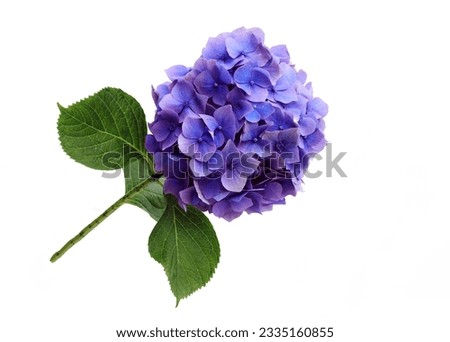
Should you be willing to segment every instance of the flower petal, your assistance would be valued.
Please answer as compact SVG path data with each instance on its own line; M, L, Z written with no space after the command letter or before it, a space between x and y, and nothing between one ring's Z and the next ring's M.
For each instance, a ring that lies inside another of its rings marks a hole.
M255 83L261 87L269 87L272 85L270 77L270 74L266 70L259 68L255 68L252 72L252 79Z
M172 94L168 94L163 97L159 103L159 107L163 110L169 111L170 110L175 112L178 113L183 109L183 104L178 100L174 98Z
M185 118L183 123L182 125L182 129L183 135L187 138L192 139L196 139L200 138L204 134L205 128L205 124L201 118L197 116L191 115Z
M250 82L252 79L252 74L254 67L251 65L247 64L241 67L240 67L235 71L234 76L234 80L238 83L244 84Z
M241 192L247 182L247 178L243 176L240 175L238 171L234 170L226 170L226 172L222 175L221 180L221 182L224 188L229 191L234 192Z
M177 80L185 76L190 70L190 68L185 67L187 66L179 65L175 65L165 70L166 73L170 80L173 81Z
M157 141L161 142L163 141L169 136L170 132L169 127L170 123L163 119L162 120L156 121L150 125L150 129Z
M185 80L181 79L182 80L177 81L174 87L171 92L174 98L181 102L187 102L192 98L194 94L194 90L193 85Z
M307 111L315 113L317 116L317 118L322 118L327 115L328 111L328 106L324 101L317 97L316 97L309 101L308 103L308 107Z
M306 136L312 133L313 133L316 128L316 121L313 119L309 117L302 117L299 122L299 127L300 133L302 136Z

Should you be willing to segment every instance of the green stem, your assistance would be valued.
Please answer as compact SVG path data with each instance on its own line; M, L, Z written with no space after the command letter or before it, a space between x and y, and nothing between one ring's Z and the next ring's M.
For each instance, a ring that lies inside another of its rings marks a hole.
M109 216L125 203L126 203L129 198L140 191L143 188L151 182L155 180L154 178L147 178L142 182L137 185L114 203L75 236L70 240L58 251L51 257L50 261L55 262L77 243L80 241L95 228Z

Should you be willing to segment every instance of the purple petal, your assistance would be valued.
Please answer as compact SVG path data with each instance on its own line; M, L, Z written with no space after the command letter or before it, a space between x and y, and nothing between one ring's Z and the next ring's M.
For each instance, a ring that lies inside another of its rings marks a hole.
M313 133L316 128L316 123L312 118L306 117L304 117L300 119L299 124L300 133L302 136L306 136L312 133Z
M328 106L324 101L317 97L308 102L308 107L307 111L309 112L313 112L318 116L316 117L321 118L327 115L328 111Z
M170 93L170 89L171 83L167 82L164 83L157 86L156 91L152 86L152 96L155 103L155 104L159 105L159 101L166 95Z
M251 153L247 153L247 154L242 155L240 161L234 164L234 170L235 170L242 176L248 177L252 175L258 167L260 163L257 159L253 158Z
M225 39L230 35L228 34L224 33L214 38L210 38L202 52L202 56L207 59L213 59L217 60L224 59L228 56L227 50L226 52Z
M270 182L265 186L264 197L264 198L269 200L276 201L280 200L284 197L282 192L283 188L282 188L281 184L280 184L276 182Z
M200 138L204 134L205 128L205 124L201 118L200 117L192 116L187 116L184 121L182 125L182 132L185 137L191 139L196 139Z
M325 128L326 124L325 126L325 121L321 119L319 119L317 125L317 129L318 129L323 132Z
M190 101L194 94L194 89L192 84L184 80L178 80L171 92L174 98L183 103L186 103Z
M226 49L228 53L228 54L231 58L235 58L241 55L242 53L242 48L240 44L233 38L232 37L228 37L225 41Z
M260 121L261 120L261 116L259 112L257 110L253 110L253 111L245 115L246 120L250 122L251 123L256 123Z
M215 64L211 69L211 73L214 79L219 83L224 85L228 85L232 83L233 79L228 70L223 66L219 64Z
M189 102L189 106L193 112L197 114L204 113L205 113L207 100L208 100L208 97L204 95L196 94L191 98L191 100Z
M214 113L214 116L220 124L224 124L227 122L234 122L235 120L235 115L234 113L231 105L227 105L217 109Z
M235 145L233 141L229 140L223 148L222 151L223 159L227 161L229 160L229 156L231 158L233 158L237 155L239 155L239 151Z
M290 56L288 51L286 45L279 45L272 47L270 50L274 56L278 57L278 58L280 62L289 63L290 59Z
M274 108L271 104L266 102L261 102L263 103L258 103L254 105L255 109L261 114L262 119L264 119L270 115L274 112Z
M280 64L282 75L275 85L275 89L278 90L285 90L289 88L294 86L294 85L297 80L297 75L295 69L291 66L285 63Z
M211 137L209 133L202 136L202 142L196 144L195 146L196 148L194 158L203 161L208 161L213 155L216 150L217 149L212 137Z
M279 90L274 94L274 98L275 100L285 104L296 101L298 97L297 98L297 94L294 88L288 88L290 89L283 90Z
M254 27L255 28L251 28L247 30L255 37L258 44L263 43L265 38L265 34L264 33L260 28Z
M215 144L219 149L225 142L225 137L222 131L216 131L214 134L214 140Z
M208 210L208 203L203 202L203 198L202 200L196 191L196 189L192 186L184 190L179 193L179 196L182 201L187 204L192 205L201 210L204 211Z
M184 105L178 100L174 98L172 94L168 94L163 97L159 103L159 105L162 110L169 111L173 111L177 113L178 113L182 110Z
M261 214L264 210L262 204L263 196L258 193L254 192L250 192L245 196L252 200L252 206L246 209L246 212L249 213L259 213Z
M213 171L222 169L224 164L224 159L222 153L218 152L216 152L208 161L208 168Z
M236 200L232 199L229 201L231 209L235 212L242 212L251 207L253 204L252 200L246 197L241 197L243 198L237 198Z
M172 194L178 197L178 195L182 190L186 189L188 185L187 181L183 179L179 179L171 178L170 177L165 180L164 185L164 193L167 194Z
M205 177L211 174L211 172L208 168L208 164L204 162L199 161L195 159L191 159L189 162L189 167L192 172L193 176L198 178L199 177Z
M236 83L236 86L245 92L247 96L246 98L247 100L249 93L250 95L252 91L254 86L249 83Z
M212 210L213 214L217 216L218 217L223 218L229 222L230 222L238 217L242 215L242 212L233 212L229 203L225 201L220 201L222 202L218 202L213 206Z
M256 102L262 102L266 100L268 96L268 90L260 87L256 85L252 87L250 87L249 91L246 91L248 95L248 99L251 101Z
M191 156L195 153L194 148L195 143L196 145L197 139L191 139L187 138L182 134L180 134L178 138L178 144L180 151L184 154L188 156Z
M154 136L150 134L149 133L146 137L145 146L148 152L153 153L160 151L160 147Z
M292 148L297 147L300 134L298 128L288 128L290 129L286 129L279 132L278 138L280 142L283 142L286 148Z
M254 68L252 74L252 80L258 85L262 87L268 87L272 85L270 77L270 74L266 70L259 68Z
M169 135L172 132L169 130L170 124L169 122L163 119L162 120L156 121L150 125L150 129L154 136L157 141L161 142L165 140Z
M297 79L302 85L305 84L307 77L307 75L305 71L301 70L300 69L297 73Z
M252 55L250 61L259 67L263 67L267 65L268 63L272 58L272 56L268 48L261 44L262 45L259 45L257 49Z
M194 82L194 84L196 88L200 94L209 95L207 96L211 95L215 81L211 75L208 71L202 71L196 78Z
M237 83L244 84L250 82L252 79L252 74L254 67L251 65L247 64L237 69L234 74L234 79Z
M263 67L264 69L268 71L271 79L272 84L276 84L276 81L280 78L281 74L281 70L279 64L275 58L273 58L271 62Z
M195 179L194 183L198 192L202 194L205 199L209 200L220 195L220 194L224 192L226 193L225 189L223 188L221 184L220 179L215 179L204 178L196 180Z
M253 106L249 101L245 101L243 100L233 104L233 108L235 112L238 119L242 119L245 115L254 110Z
M258 142L248 141L241 142L239 145L239 148L242 152L247 153L252 153L257 154L257 155L262 157L265 155L265 151L263 146L260 145L262 144Z
M166 73L170 80L173 81L177 80L185 76L190 70L190 68L185 67L187 66L179 65L175 65L165 70Z
M182 128L178 127L174 130L176 131L171 132L171 133L162 143L162 149L165 150L176 143L179 135L181 133L181 129Z
M253 123L245 123L243 133L241 136L241 141L249 141L259 137L265 130L267 127L267 125L258 126L257 124Z
M200 114L201 119L202 119L209 130L210 132L214 132L217 128L219 125L219 124L215 118L215 117L208 115L204 114Z
M241 176L237 170L226 170L228 171L224 173L221 178L221 182L224 188L229 191L234 192L241 192L245 186L247 182L247 178L243 176Z
M312 152L319 152L325 147L326 143L323 133L318 130L315 131L315 132L305 138L305 149Z
M226 103L228 92L228 87L225 85L217 85L219 86L215 87L215 93L213 96L213 102L218 105L221 106L222 106Z

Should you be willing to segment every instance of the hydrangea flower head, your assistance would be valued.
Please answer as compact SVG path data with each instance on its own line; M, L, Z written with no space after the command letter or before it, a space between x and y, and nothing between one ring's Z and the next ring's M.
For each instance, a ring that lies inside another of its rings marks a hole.
M209 39L199 58L192 68L178 65L165 70L170 80L157 87L153 94L157 109L155 119L149 126L151 133L147 136L146 147L153 156L156 170L165 176L164 192L176 196L181 207L191 205L203 211L208 211L229 221L239 217L243 212L258 213L272 209L274 204L284 204L286 196L295 195L301 188L302 179L311 157L322 150L326 144L323 132L325 125L323 119L328 111L328 106L319 98L313 96L311 83L306 83L306 72L295 69L286 46L282 45L269 48L264 44L264 33L258 28L247 29L240 28L230 33L224 33Z

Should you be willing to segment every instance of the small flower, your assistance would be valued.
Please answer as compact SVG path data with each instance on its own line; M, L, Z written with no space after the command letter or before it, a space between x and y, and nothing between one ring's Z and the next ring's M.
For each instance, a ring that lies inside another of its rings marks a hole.
M227 70L223 66L219 64L214 60L208 60L207 63L207 69L201 72L195 79L194 84L197 90L200 94L205 95L211 98L213 102L217 105L224 105L226 101L228 93L228 86L232 83L233 79Z
M247 64L239 68L235 71L234 77L236 84L240 89L244 90L247 95L249 100L255 102L261 102L266 100L268 96L268 88L272 86L269 72L259 67L255 67L251 64Z
M206 108L206 103L208 99L206 96L198 94L194 89L194 86L190 83L184 80L179 80L174 86L170 93L164 96L159 103L159 105L162 110L166 110L173 111L180 114L182 120L190 114L204 113Z
M176 142L181 131L181 127L180 118L176 112L169 110L159 112L157 119L153 123L149 125L150 130L153 134L156 140L161 143L162 150L165 150Z
M276 108L274 112L270 117L265 120L270 123L268 130L271 131L277 130L281 130L298 127L297 123L294 120L292 116L289 112L285 111L283 112L280 108Z
M298 151L299 139L299 132L298 128L291 128L284 130L272 131L268 131L264 133L263 138L269 142L270 151L276 155L282 162L284 166L289 163L295 163L300 161L299 150Z
M182 127L182 134L178 138L178 145L181 152L187 156L192 157L197 160L204 161L208 160L217 149L210 132L202 119L198 116L191 115L185 118Z

